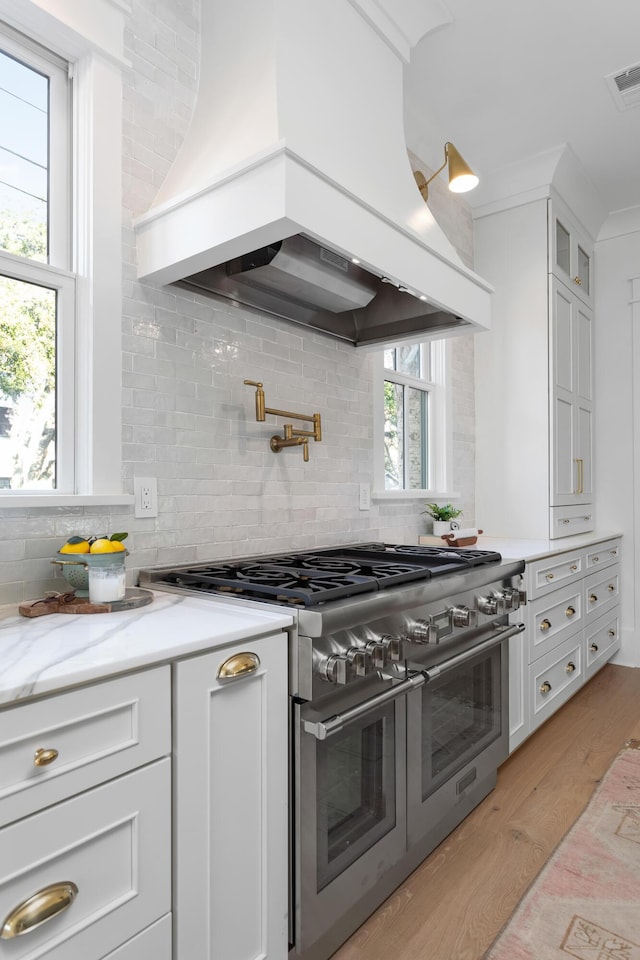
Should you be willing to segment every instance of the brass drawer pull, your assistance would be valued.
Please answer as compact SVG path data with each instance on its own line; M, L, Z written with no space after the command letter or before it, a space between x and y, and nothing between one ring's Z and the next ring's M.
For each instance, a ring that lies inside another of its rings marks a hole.
M242 678L255 672L258 668L260 664L260 660L256 653L244 652L233 655L223 662L218 669L216 676L218 680L225 681Z
M589 597L589 601L592 603L596 603L598 599L597 595L596 595L592 593Z
M566 666L565 670L567 674L569 674L573 673L576 669L575 663L571 661L569 661Z
M54 762L58 758L59 754L55 748L40 748L35 751L33 764L38 767L46 766Z
M550 629L552 625L549 619L546 618L541 621L540 626L540 630L544 632Z
M59 914L71 906L78 892L76 884L70 881L65 881L53 884L43 888L13 909L4 921L0 933L0 939L8 940L28 933Z
M578 569L578 568L577 564L573 564L570 566L570 570L573 572L577 571Z
M539 689L541 694L545 695L552 691L550 690L552 689L551 685L548 681L544 681L541 685Z
M592 559L594 563L595 563L599 562L599 558L598 556L594 556Z
M609 584L608 587L609 592L615 592L615 590L616 588L614 584Z
M612 638L613 638L616 636L616 632L614 629L610 629L608 632L608 636Z
M616 557L618 554L618 550L619 549L615 548L610 551L610 552L613 557Z
M590 646L590 651L594 653L597 653L599 649L598 645L596 643L592 643Z
M574 607L570 606L566 609L565 613L568 618L569 618L575 615L576 611Z
M554 579L554 574L550 572L546 574L546 578L547 580L551 580Z

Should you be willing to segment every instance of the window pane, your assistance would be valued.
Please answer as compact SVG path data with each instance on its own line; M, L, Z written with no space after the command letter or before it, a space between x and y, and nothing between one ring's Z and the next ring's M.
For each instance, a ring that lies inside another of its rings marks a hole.
M10 56L0 50L0 184L0 247L9 252L41 261L47 261L48 127L48 78Z
M397 351L397 371L404 374L418 378L422 377L420 359L421 352L419 343L400 347Z
M384 435L385 465L385 489L404 489L404 419L403 402L404 388L400 385L385 380L384 387L384 410L385 414Z
M406 413L408 440L407 489L426 489L428 485L426 454L427 448L427 414L428 394L424 391L408 387L406 391Z
M395 348L384 350L384 366L386 369L395 370L396 368L396 352Z
M0 407L4 426L0 438L0 487L14 489L31 489L50 490L56 487L56 291L38 285L0 276Z

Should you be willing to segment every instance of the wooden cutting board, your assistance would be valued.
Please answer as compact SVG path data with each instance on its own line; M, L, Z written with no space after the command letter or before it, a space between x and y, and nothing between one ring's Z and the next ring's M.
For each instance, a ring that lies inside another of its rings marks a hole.
M107 603L91 603L89 598L76 597L73 592L61 594L49 594L38 600L21 603L18 607L19 613L23 616L32 618L55 613L72 614L88 614L113 612L137 608L149 604L153 598L152 591L135 588L127 588L124 599Z

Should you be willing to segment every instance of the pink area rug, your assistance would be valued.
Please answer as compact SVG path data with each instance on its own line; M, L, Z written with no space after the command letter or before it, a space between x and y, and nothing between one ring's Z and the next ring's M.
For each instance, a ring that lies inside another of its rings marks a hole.
M586 808L527 892L510 920L483 960L640 960L640 741L632 739L615 759Z

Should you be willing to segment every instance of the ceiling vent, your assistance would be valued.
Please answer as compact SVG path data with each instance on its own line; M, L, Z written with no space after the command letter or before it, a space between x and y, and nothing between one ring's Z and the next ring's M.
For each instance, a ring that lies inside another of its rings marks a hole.
M605 77L607 83L618 108L624 110L640 105L640 64L636 64L615 72Z

